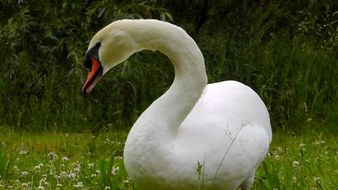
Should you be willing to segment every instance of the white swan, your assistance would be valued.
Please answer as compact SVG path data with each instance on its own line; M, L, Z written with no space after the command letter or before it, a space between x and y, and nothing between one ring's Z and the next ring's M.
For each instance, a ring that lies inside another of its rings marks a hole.
M145 49L158 50L169 57L175 68L175 79L168 91L155 101L151 105L139 118L133 126L129 134L125 145L124 154L125 166L130 177L140 189L151 190L160 190L167 189L182 190L205 189L250 189L253 183L256 169L267 153L272 137L269 115L266 107L261 99L251 88L235 81L226 81L207 85L207 79L203 56L193 39L181 28L166 22L154 20L120 20L112 23L101 30L94 36L90 43L86 54L85 65L91 70L83 87L83 92L89 93L102 75L112 68L125 60L134 53Z

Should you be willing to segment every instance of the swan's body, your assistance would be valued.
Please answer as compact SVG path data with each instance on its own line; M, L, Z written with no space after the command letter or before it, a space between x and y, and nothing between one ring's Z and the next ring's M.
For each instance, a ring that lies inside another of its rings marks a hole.
M171 24L154 20L123 20L112 23L97 33L90 43L88 52L94 52L97 45L99 62L103 65L103 75L111 68L129 57L133 53L144 49L159 50L170 58L175 68L175 78L174 82L168 91L158 99L141 115L132 128L127 139L124 152L125 166L130 177L141 189L152 190L173 189L177 190L206 189L235 189L239 187L249 190L252 185L256 169L266 155L272 137L268 111L263 102L252 89L236 81L226 81L207 85L207 80L202 53L192 39L180 28ZM84 88L84 92L89 92L98 80L89 76ZM93 53L87 53L90 58Z

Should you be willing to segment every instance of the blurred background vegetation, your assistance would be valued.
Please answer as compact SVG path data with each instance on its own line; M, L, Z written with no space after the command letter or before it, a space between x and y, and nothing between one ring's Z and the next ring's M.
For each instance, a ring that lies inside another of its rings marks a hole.
M338 121L338 1L330 0L186 0L179 1L165 0L86 0L53 0L49 1L39 0L0 0L0 125L18 130L40 131L45 130L78 132L86 130L93 131L110 128L129 128L141 113L145 109L170 86L174 75L171 64L166 57L161 54L148 51L136 54L120 66L107 74L89 95L85 96L81 93L81 87L88 72L83 65L83 58L91 37L101 28L115 20L126 18L153 18L171 22L182 27L196 40L204 55L210 83L225 80L238 80L252 87L262 98L269 108L273 127L277 129L301 129L313 127L320 129L329 129L336 132Z

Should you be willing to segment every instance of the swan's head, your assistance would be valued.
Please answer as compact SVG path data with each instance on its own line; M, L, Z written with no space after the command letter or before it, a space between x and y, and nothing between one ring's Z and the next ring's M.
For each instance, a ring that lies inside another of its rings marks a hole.
M120 63L124 61L131 55L135 52L135 46L136 44L132 38L129 33L123 30L123 25L119 24L112 23L101 30L97 33L95 35L91 41L85 56L84 65L89 69L89 73L85 82L82 89L83 93L89 93L94 87L101 77L112 68Z

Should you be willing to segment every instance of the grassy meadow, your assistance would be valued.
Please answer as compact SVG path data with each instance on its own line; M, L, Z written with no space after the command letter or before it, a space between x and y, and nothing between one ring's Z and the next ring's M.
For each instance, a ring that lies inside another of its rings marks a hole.
M96 134L90 133L20 133L2 129L0 137L0 190L15 189L36 189L40 190L47 189L107 189L126 190L137 189L129 178L123 166L123 148L126 137L128 131L109 131ZM301 189L307 190L323 189L332 190L338 188L338 147L336 135L311 130L304 133L294 133L278 131L274 133L273 141L268 155L257 171L253 189L262 190L278 190Z

